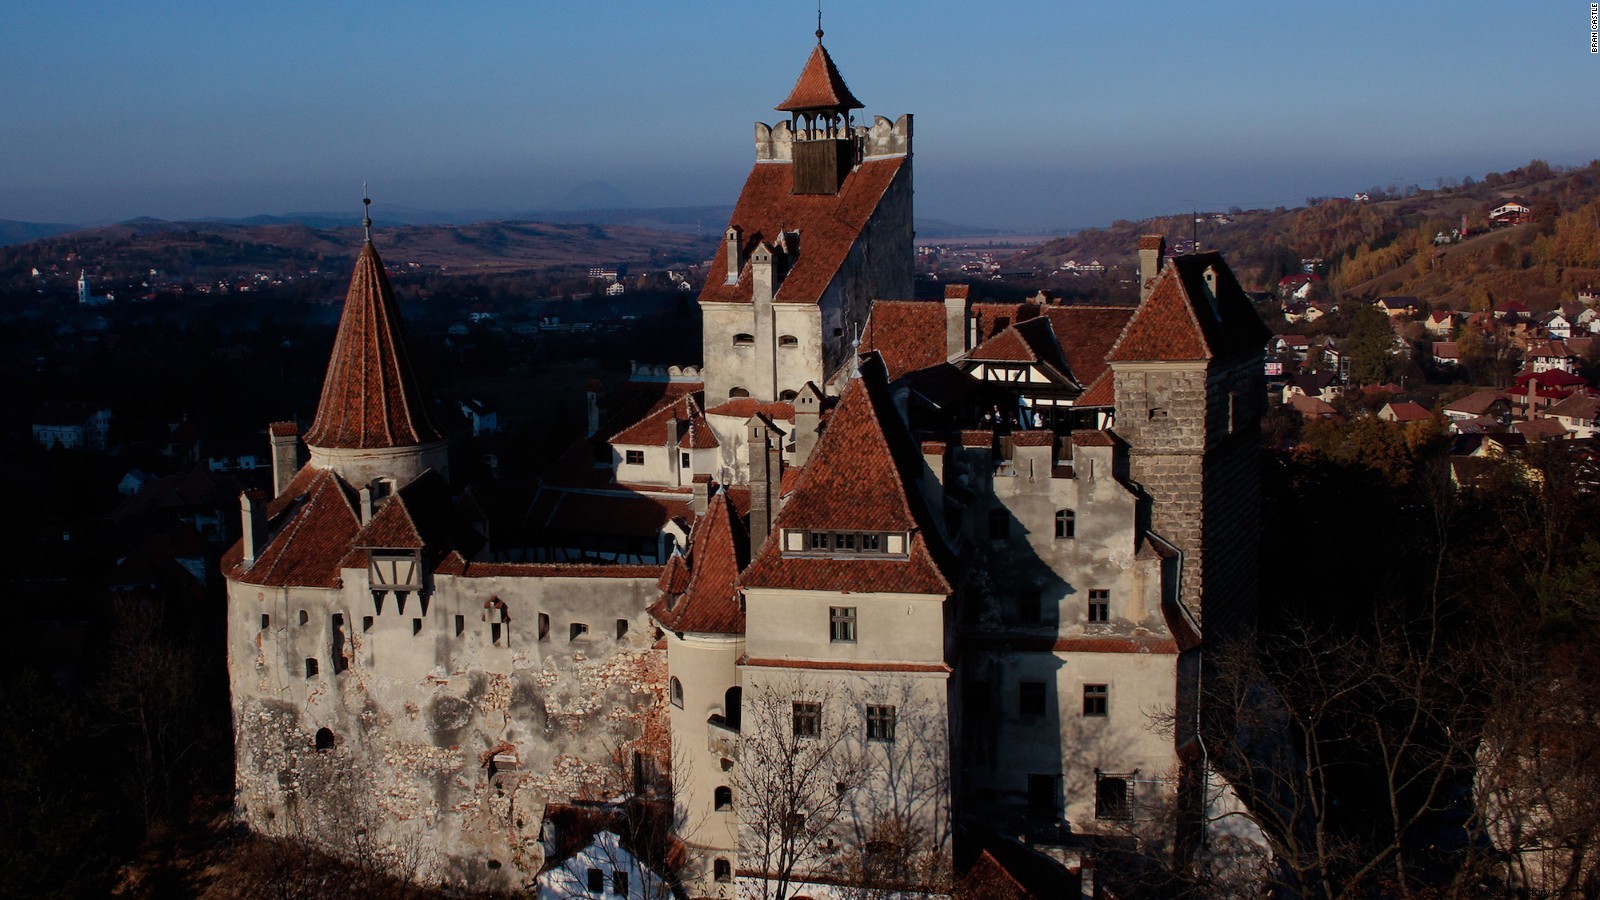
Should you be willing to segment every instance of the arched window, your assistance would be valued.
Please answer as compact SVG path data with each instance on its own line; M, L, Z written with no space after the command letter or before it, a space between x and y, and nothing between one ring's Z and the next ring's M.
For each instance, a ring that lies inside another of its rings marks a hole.
M719 857L714 860L714 877L717 882L726 883L733 881L732 865L729 859Z
M778 345L785 348L791 348L798 347L798 339L795 335L785 335L779 336Z
M736 731L740 730L742 719L742 687L735 686L730 688L725 692L724 707L724 720L729 728Z
M316 658L305 658L304 662L305 668L305 675L307 679L317 677L319 670L319 665Z
M744 398L750 396L749 392L745 389L741 387L735 387L730 390L728 396L731 398Z
M335 745L335 736L329 728L323 727L316 732L314 740L314 748L318 751L324 751L333 749Z
M684 706L683 691L680 680L675 676L670 678L669 683L669 694L671 703L675 706L681 708Z
M307 624L309 620L308 611L301 609L298 614L298 623L303 626Z
M724 785L715 788L714 793L714 809L718 811L724 811L733 809L733 801L731 787Z
M1075 538L1076 518L1074 509L1063 509L1056 512L1055 520L1055 536L1059 539L1070 539Z
M742 346L751 346L755 343L753 335L746 333L739 333L734 335L733 340L733 345L737 347Z
M778 398L780 401L787 402L791 402L795 400L798 395L796 391L792 390L785 390L779 393Z

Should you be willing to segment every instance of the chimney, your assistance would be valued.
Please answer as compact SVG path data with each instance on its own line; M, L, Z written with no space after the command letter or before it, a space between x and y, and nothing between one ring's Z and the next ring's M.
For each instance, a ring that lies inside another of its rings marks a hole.
M1140 268L1140 302L1147 300L1159 273L1165 251L1165 244L1163 235L1143 235L1138 242L1138 249Z
M365 526L371 521L373 503L371 485L365 485L360 488L358 494L358 513L361 525Z
M1202 275L1209 304L1214 317L1221 321L1221 314L1218 295L1218 274L1214 266L1208 266Z
M737 284L743 266L741 235L741 229L735 225L730 225L725 235L725 245L727 268L725 283L729 285Z
M299 467L298 456L298 425L293 422L277 422L269 425L269 438L271 446L273 489L273 497L279 496L284 493Z
M696 475L693 480L692 487L692 498L691 503L693 511L697 517L705 514L708 508L710 489L710 475Z
M945 297L947 361L956 359L971 348L968 344L969 332L967 322L970 287L966 285L948 285L945 289Z
M750 260L752 271L752 293L755 363L753 380L750 385L751 393L761 400L775 400L777 395L776 344L773 298L776 287L776 264L773 250L763 241L753 250Z
M804 466L817 441L820 422L820 406L822 394L815 384L808 381L799 392L794 401L795 415L795 448L792 461L794 466Z
M585 438L591 438L598 432L600 425L600 400L602 388L602 384L598 379L590 378L586 386L586 415Z
M666 456L669 470L672 474L672 483L681 486L682 468L679 463L679 448L682 424L678 419L675 408L666 423Z
M928 508L934 515L935 521L943 528L945 521L944 483L946 476L945 468L947 447L943 441L922 441L921 452L924 465L922 484L923 493Z
M781 458L775 446L782 438L781 432L759 416L754 416L747 422L748 434L748 460L750 471L750 547L752 557L759 552L770 532L772 521L776 514L776 501L781 485Z
M264 494L257 489L241 492L241 518L242 532L241 543L243 554L243 560L246 565L253 563L265 543L267 536L266 505Z

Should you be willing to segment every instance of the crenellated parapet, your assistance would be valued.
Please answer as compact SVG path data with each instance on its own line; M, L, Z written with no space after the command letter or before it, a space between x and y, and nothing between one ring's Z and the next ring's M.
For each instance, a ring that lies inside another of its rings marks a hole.
M852 125L848 133L856 142L861 160L911 156L912 149L912 114L904 114L894 121L882 116L875 116L871 125ZM791 162L794 157L793 145L797 142L830 139L835 136L822 129L795 129L785 120L772 125L759 122L755 123L755 138L756 158L758 162Z

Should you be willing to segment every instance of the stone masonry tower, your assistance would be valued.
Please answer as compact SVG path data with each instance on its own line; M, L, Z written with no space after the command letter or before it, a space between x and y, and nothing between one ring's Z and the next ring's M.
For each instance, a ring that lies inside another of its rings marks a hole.
M1150 526L1182 550L1181 599L1210 635L1224 641L1251 628L1255 616L1260 503L1257 451L1264 394L1263 354L1268 332L1219 253L1206 253L1169 258L1148 286L1146 296L1109 356L1115 384L1115 429L1130 442L1130 475L1151 499Z

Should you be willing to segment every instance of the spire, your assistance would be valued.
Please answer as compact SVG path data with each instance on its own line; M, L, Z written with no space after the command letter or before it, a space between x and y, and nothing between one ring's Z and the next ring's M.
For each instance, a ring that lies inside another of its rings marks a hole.
M821 41L822 33L819 13L818 42L807 61L791 93L776 109L783 112L800 113L814 113L825 112L841 115L864 106L850 91Z
M372 241L372 221L370 217L370 208L371 200L367 190L367 184L364 180L363 185L363 218L362 222L365 235L365 244L371 245Z
M367 239L358 258L344 305L315 420L303 439L310 448L362 450L414 446L441 440L409 361L397 304L381 260L370 238L370 219L366 219Z

